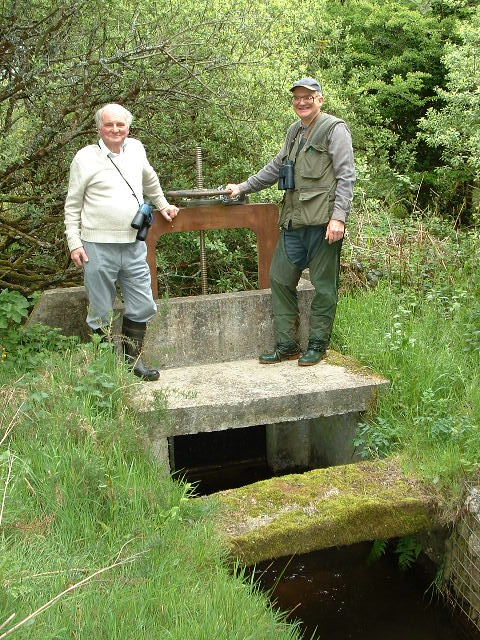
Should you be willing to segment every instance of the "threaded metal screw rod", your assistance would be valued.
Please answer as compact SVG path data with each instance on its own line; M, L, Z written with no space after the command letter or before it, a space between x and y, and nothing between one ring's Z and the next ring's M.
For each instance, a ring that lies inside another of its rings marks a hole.
M203 181L203 167L202 150L200 146L197 146L195 150L196 167L197 179L197 189L203 189L204 182Z
M208 294L207 275L206 250L205 247L205 233L202 229L200 232L200 262L201 278L202 294ZM200 146L197 146L195 150L197 181L197 189L203 189L203 169L202 150Z

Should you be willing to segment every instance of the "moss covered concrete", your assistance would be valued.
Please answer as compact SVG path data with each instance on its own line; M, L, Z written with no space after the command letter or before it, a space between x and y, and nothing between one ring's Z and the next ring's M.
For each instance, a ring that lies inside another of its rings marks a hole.
M419 483L403 474L394 459L380 461L356 463L274 478L239 488L220 492L205 499L218 501L221 506L220 526L225 535L233 556L248 565L272 558L308 552L338 545L346 545L367 540L391 538L415 533L435 527L433 502Z

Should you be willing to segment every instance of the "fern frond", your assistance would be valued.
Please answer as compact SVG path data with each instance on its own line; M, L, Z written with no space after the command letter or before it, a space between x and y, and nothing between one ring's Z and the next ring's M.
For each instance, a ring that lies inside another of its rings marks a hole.
M372 547L370 551L369 555L367 559L368 564L378 561L381 557L385 555L388 547L388 540L384 539L378 539L373 541Z
M400 538L396 545L395 552L398 556L398 564L400 569L404 571L410 568L416 561L419 555L422 550L422 546L414 536L407 536Z

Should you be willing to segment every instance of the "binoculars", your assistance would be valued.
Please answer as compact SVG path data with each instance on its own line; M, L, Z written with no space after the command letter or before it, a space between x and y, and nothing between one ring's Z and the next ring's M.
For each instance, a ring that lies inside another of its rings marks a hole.
M288 159L284 161L280 168L278 182L278 189L281 190L295 189L295 185L294 172L295 165L293 161Z
M131 223L131 227L138 230L136 237L137 240L145 241L149 229L153 222L153 207L150 203L144 202L140 206Z

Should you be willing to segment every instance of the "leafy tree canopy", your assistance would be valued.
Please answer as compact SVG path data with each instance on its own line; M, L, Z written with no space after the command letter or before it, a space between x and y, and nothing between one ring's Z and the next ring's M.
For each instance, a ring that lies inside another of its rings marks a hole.
M480 67L478 53L480 49L480 8L477 8L470 21L459 23L456 29L457 43L453 43L445 52L443 61L448 71L444 86L436 89L442 104L441 108L431 107L420 123L421 132L420 137L427 142L429 146L440 149L443 166L437 167L438 185L444 195L449 190L454 192L469 187L478 186L480 179Z
M65 248L62 219L69 164L76 150L95 139L94 111L107 102L123 102L135 115L132 133L143 141L165 189L195 186L194 147L203 146L206 187L243 179L266 163L280 148L286 128L293 119L288 90L291 82L302 75L318 76L324 87L327 110L346 119L353 132L361 194L391 201L416 202L420 184L437 186L439 172L447 173L454 192L467 191L478 166L478 143L474 131L478 116L478 80L471 69L478 30L478 10L472 0L386 0L380 4L370 0L304 0L301 13L295 0L260 0L254 5L246 0L169 0L120 1L115 10L99 0L4 0L1 11L0 48L3 64L0 73L0 223L0 285L27 293L50 286L77 283L80 275L72 268ZM279 193L274 189L257 197L275 200ZM431 198L433 192L425 188L425 198ZM419 121L424 132L418 137Z

